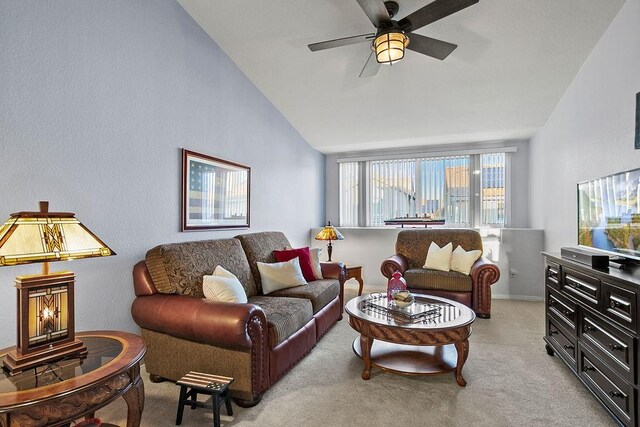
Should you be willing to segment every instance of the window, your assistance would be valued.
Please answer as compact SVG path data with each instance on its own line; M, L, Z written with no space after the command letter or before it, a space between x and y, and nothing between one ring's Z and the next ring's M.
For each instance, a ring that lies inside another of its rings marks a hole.
M486 226L504 226L505 222L505 153L499 153L495 154L486 154L481 156L481 225Z
M340 225L345 226L367 225L381 227L386 219L412 217L444 218L448 227L504 227L506 214L506 193L505 153L480 154L414 158L395 160L377 160L340 163ZM367 191L362 191L359 184L361 179ZM476 194L476 200L470 196Z
M356 162L340 163L340 225L343 226L359 226L358 221L359 215L358 211L359 207L359 164Z

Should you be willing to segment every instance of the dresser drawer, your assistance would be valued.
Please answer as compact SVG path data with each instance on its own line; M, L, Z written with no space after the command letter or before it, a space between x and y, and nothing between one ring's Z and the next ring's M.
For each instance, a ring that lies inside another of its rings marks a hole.
M597 309L601 290L601 284L599 279L585 275L577 271L567 268L563 268L561 271L562 280L561 285L563 292L573 297L591 307Z
M575 332L577 316L576 304L552 289L548 289L547 296L547 309L550 316L554 317L566 327Z
M579 354L579 376L587 386L603 403L607 408L613 412L616 416L624 425L629 426L635 425L635 407L637 400L637 391L629 384L618 377L604 364L599 361L597 357L586 348L580 345Z
M575 371L577 366L576 363L576 342L575 337L571 336L569 333L556 325L554 319L548 319L547 328L547 336L549 340L559 356L569 364L571 368Z
M636 333L637 305L637 294L632 291L618 287L606 282L602 282L603 300L603 311L606 316L613 321L629 329Z
M546 284L557 290L560 290L560 269L561 267L557 264L547 260L545 279L546 279Z
M628 381L634 382L635 376L634 338L628 335L618 328L591 314L584 311L582 313L580 340L584 343L619 375Z

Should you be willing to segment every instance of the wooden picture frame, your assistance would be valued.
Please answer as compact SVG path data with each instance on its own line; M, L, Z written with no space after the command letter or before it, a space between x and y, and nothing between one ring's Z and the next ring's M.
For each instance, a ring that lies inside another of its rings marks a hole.
M219 229L250 228L250 167L188 150L183 148L182 153L182 231L193 231Z

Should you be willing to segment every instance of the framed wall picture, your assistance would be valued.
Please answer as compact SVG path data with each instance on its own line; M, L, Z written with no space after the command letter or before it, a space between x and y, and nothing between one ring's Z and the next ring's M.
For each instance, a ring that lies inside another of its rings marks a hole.
M182 231L241 228L248 228L250 215L250 167L187 150L183 148L182 153Z

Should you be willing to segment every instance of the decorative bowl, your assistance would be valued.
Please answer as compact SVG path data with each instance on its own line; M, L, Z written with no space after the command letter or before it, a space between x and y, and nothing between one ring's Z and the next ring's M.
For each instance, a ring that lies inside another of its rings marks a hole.
M414 296L410 292L405 290L397 291L392 292L392 297L395 304L399 307L404 308L410 306L414 301Z

